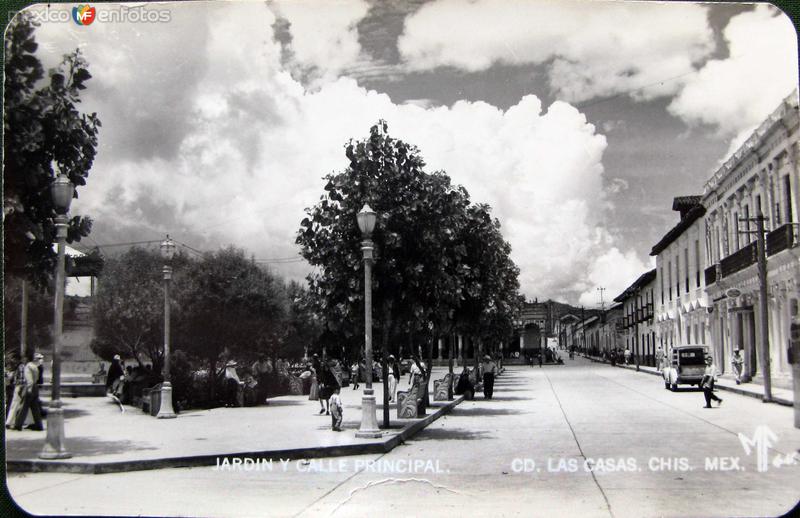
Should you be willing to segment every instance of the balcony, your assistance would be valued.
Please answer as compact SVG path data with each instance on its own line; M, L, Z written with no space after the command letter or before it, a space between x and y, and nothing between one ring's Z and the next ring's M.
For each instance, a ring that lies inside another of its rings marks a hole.
M715 264L705 269L704 273L705 279L705 286L709 286L715 283L717 279L717 265Z
M744 269L757 262L757 250L756 243L753 242L721 260L720 263L721 277L726 277Z
M771 256L779 252L793 247L798 244L798 238L797 234L798 230L798 224L788 223L770 232L767 234L766 243L767 255Z

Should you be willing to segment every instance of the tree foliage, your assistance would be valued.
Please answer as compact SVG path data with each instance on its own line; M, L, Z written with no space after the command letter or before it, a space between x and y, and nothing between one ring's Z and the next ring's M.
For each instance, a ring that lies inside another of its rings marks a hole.
M78 49L66 55L59 67L49 70L47 80L36 53L38 46L34 37L36 23L28 13L20 13L12 21L7 30L5 44L4 133L4 257L6 273L29 278L39 290L49 285L57 256L52 247L55 237L53 218L56 214L49 190L55 175L53 162L66 174L78 189L85 184L95 156L100 122L95 113L87 114L79 112L80 94L91 77L87 63ZM77 241L89 234L92 226L90 218L77 216L69 221L67 242Z
M301 223L296 241L301 247L302 255L318 270L308 277L310 288L329 327L345 337L363 333L364 290L361 239L355 216L365 203L378 213L378 221L373 237L376 253L373 275L374 324L384 344L401 332L411 335L418 331L428 334L430 340L452 328L459 310L462 323L469 316L481 317L483 323L502 321L489 315L505 315L517 295L516 268L509 257L510 248L499 233L499 223L490 219L488 206L472 206L466 189L453 185L445 172L425 173L424 164L417 147L387 136L386 122L380 121L371 130L368 139L347 143L345 151L350 164L343 172L326 175L323 195L317 204L306 210L308 216ZM491 231L485 240L481 232Z
M53 322L53 297L45 293L34 290L28 289L27 342L26 351L20 351L22 323L22 279L7 277L4 281L3 303L4 313L4 345L6 361L6 365L11 365L10 359L18 360L33 351L44 349L44 345L51 343L51 326Z
M203 361L211 369L217 369L217 362L226 357L233 357L250 360L261 354L273 355L279 350L286 336L287 295L282 281L252 261L246 258L242 250L231 247L205 255L202 259L190 262L182 272L176 269L174 296L176 307L175 330L173 336L176 347Z
M153 365L155 371L159 373L163 360L163 334L164 310L162 266L163 262L158 252L137 248L133 248L121 256L106 260L93 305L95 336L91 346L95 354L108 361L116 354L135 359L141 364L149 360ZM185 263L186 259L179 255L176 262Z

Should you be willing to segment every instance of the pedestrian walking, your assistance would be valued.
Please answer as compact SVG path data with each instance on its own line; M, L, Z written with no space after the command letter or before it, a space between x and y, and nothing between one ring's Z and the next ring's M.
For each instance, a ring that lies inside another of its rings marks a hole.
M15 390L15 382L20 365L17 362L15 358L13 356L9 357L4 375L5 399L6 403L5 414L8 417L13 399ZM24 366L22 372L24 374Z
M41 415L41 403L39 399L39 382L40 372L39 367L43 364L44 358L42 354L36 353L31 361L26 364L24 370L24 386L22 404L15 421L14 425L14 429L21 430L30 409L34 423L25 428L40 431L44 430Z
M718 406L722 404L723 400L715 395L713 392L716 379L717 379L718 373L711 356L708 356L705 361L706 363L706 368L701 382L701 386L703 390L706 404L704 408L711 408L711 401L713 400L718 402Z
M625 365L629 365L631 357L631 353L630 349L626 347L626 348L623 354L624 355L624 359Z
M122 364L120 354L115 354L113 358L107 374L105 385L107 394L111 394L116 393L119 385L118 380L124 376L124 370Z
M389 393L389 402L394 402L397 385L399 377L399 370L396 364L396 360L393 355L389 355L388 360L389 361L387 378L387 386Z
M231 360L226 363L224 376L225 398L225 407L234 407L241 406L239 403L239 393L244 384L240 379L236 370L237 363Z
M731 361L735 378L736 384L740 384L743 378L744 364L744 359L742 355L742 349L739 348L735 350L733 357Z
M660 345L657 349L656 354L656 361L657 367L659 371L663 370L664 366L663 364L664 362L665 355L662 347Z
M538 362L540 369L543 365L543 354L541 350L540 351L538 357Z
M13 428L15 425L17 417L22 406L25 395L25 362L18 364L13 373L13 377L11 381L13 390L12 393L6 419L6 428Z
M309 392L309 400L319 400L319 384L316 370L313 363L309 363L307 367L311 373L310 387Z
M256 362L254 362L251 368L252 373L257 383L255 387L256 398L258 402L266 404L269 396L269 390L268 390L270 379L272 372L272 367L268 362L265 356L261 354Z
M331 359L326 363L321 363L321 371L319 375L320 382L319 395L321 408L319 413L328 415L330 412L330 399L337 389L342 388L333 370L333 366L336 360Z
M332 431L342 431L341 428L343 417L343 406L340 394L340 387L336 386L334 389L333 393L330 397L330 411L332 422Z
M488 354L484 356L483 371L483 387L484 397L487 399L492 399L493 395L494 378L497 372L497 365Z

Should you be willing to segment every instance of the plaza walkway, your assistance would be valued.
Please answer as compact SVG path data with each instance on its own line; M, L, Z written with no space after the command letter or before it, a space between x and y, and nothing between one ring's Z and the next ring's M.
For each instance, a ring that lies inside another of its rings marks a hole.
M61 465L63 470L98 472L214 464L216 455L252 455L294 458L388 451L408 435L409 429L422 419L397 419L396 404L390 404L391 427L378 439L355 438L361 419L362 383L357 391L348 386L340 392L344 405L343 432L332 432L330 416L319 414L321 404L304 396L283 396L270 399L267 406L191 410L181 413L174 419L156 419L134 407L126 406L124 413L108 397L64 398L63 403L65 414L66 447L73 457L62 461L40 461L38 457L46 432L6 430L6 458L9 470L34 470ZM382 424L382 383L373 383L378 406L378 421ZM436 417L447 407L447 402L433 402L426 415ZM434 380L443 377L446 369L434 369L431 381L431 395ZM404 376L398 387L399 391L408 389L408 376Z

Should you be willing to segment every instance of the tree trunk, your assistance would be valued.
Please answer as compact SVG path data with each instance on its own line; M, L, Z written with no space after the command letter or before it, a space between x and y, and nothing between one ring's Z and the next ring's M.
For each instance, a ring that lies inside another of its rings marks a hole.
M451 332L451 340L448 346L448 369L450 377L450 382L448 385L448 400L450 401L454 399L453 394L453 385L452 381L454 376L453 371L454 370L453 359L454 356L453 351L455 344L456 337L455 332Z

